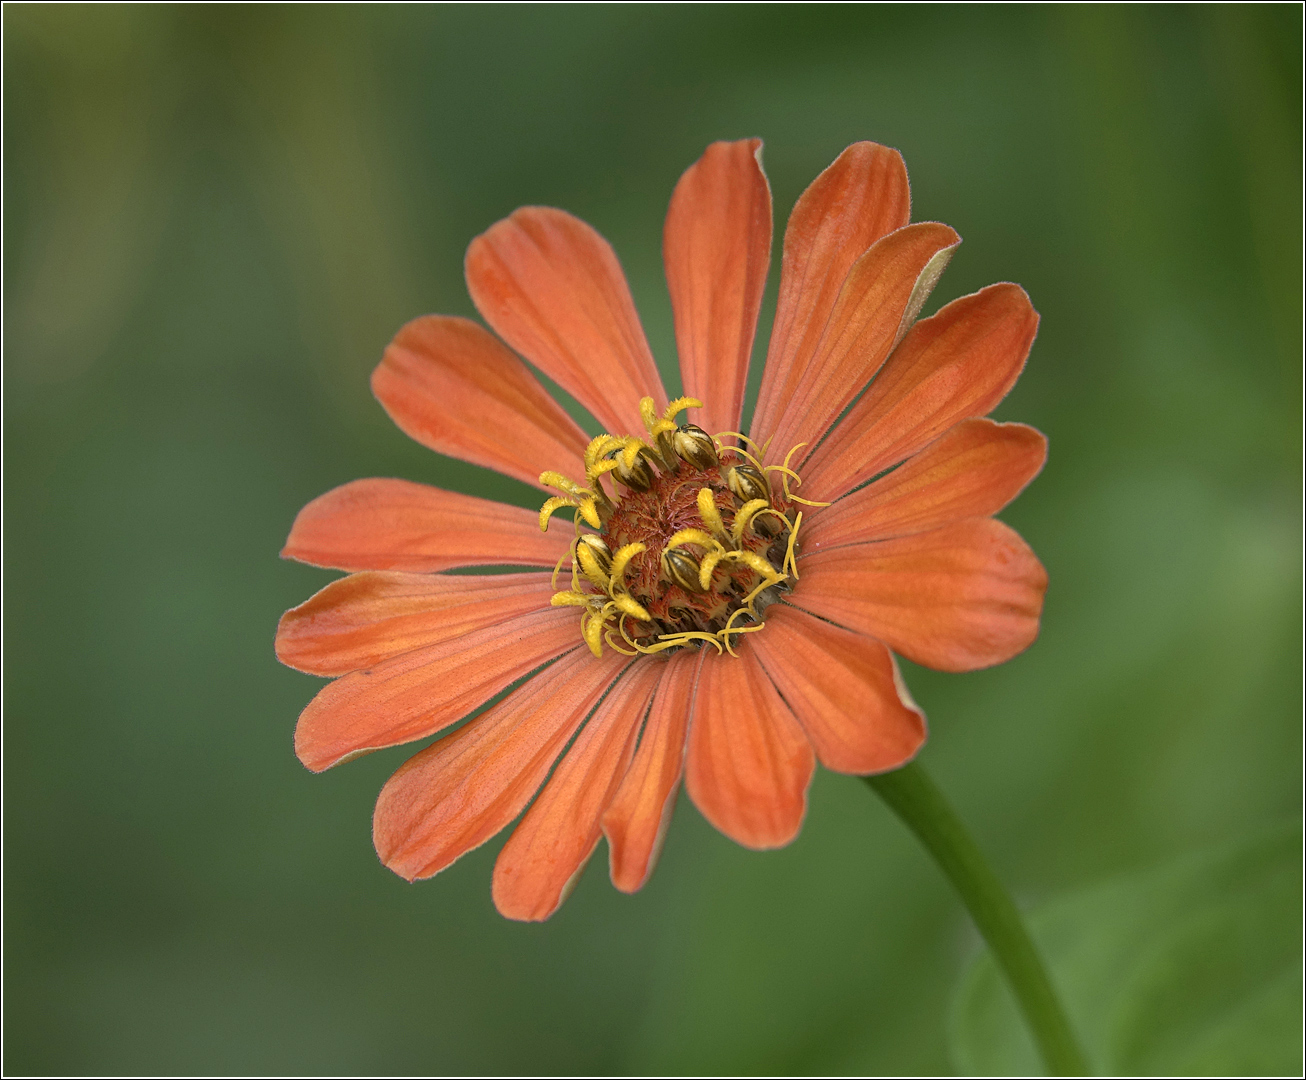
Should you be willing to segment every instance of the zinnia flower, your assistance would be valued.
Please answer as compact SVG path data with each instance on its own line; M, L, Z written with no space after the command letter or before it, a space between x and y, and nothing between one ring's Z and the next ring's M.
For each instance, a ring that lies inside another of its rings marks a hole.
M1039 320L1020 286L998 283L915 320L960 239L946 224L909 222L908 176L899 153L867 141L850 146L799 198L786 229L776 317L750 434L739 433L748 367L771 253L771 199L757 140L713 144L677 183L664 228L664 255L685 396L669 402L614 251L594 229L559 209L523 207L471 242L464 267L473 302L498 338L466 318L426 315L401 328L372 377L373 391L400 429L429 448L537 485L549 494L540 513L397 479L355 480L310 502L296 518L283 555L349 573L282 617L277 656L296 669L334 678L301 713L296 753L313 772L374 750L435 735L510 692L409 759L382 788L374 814L374 843L383 863L408 880L432 876L524 815L497 857L493 901L511 919L544 920L559 907L602 835L608 838L612 883L630 893L644 885L656 860L681 781L710 823L747 848L779 848L798 834L816 761L837 772L870 775L908 762L925 740L925 719L903 685L893 654L935 669L964 672L1006 661L1035 640L1047 575L1022 538L994 517L1042 468L1047 442L1034 428L984 419L1018 379ZM605 430L590 439L537 381L518 354L574 396ZM473 575L443 573L464 566L538 569Z

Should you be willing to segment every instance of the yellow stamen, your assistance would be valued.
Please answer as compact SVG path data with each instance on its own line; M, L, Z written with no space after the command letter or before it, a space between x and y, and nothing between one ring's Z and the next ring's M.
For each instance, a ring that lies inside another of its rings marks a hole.
M692 528L688 528L677 531L670 537L664 546L667 551L688 544L697 544L708 550L724 550L723 546L709 534L701 530Z
M584 454L584 461L587 472L608 453L622 444L621 440L610 434L604 433L591 440Z
M702 588L705 592L709 590L712 576L718 563L730 553L722 550L716 550L706 554L701 564L699 574L699 581Z
M617 551L613 557L610 579L610 588L624 587L624 574L631 560L636 556L645 552L647 548L645 544L636 542L624 546Z
M643 397L639 403L639 407L642 419L647 429L652 433L653 426L657 423L658 419L654 399L650 397Z
M678 413L689 408L703 408L703 401L690 397L682 397L673 400L668 406L663 415L663 419L673 421Z
M798 533L804 515L799 511L794 522L791 527L784 559L782 570L791 575L795 581L799 580L799 574L797 570L795 548Z
M582 617L581 635L594 656L598 658L602 656L602 639L605 621L601 616L588 612Z
M569 496L556 496L548 499L542 506L539 517L540 530L543 532L547 531L549 520L556 511L565 507L576 507L579 501Z
M730 534L726 529L720 513L717 507L714 494L711 488L705 487L699 490L697 497L697 505L700 517L711 533L719 539L730 540Z
M580 502L578 509L580 516L592 527L597 530L602 528L602 520L597 508L597 502L593 495Z
M766 499L755 499L744 504L736 513L731 533L736 546L741 543L745 531L754 517L760 513L767 512L775 513Z
M622 613L644 622L651 622L652 618L645 608L627 594L622 593L614 596L612 602L616 609Z
M551 606L557 607L564 606L589 607L596 597L592 595L573 590L565 590L553 593L550 602Z
M564 493L578 498L588 494L588 490L561 474L551 470L546 470L539 475L539 482L543 485L554 488Z

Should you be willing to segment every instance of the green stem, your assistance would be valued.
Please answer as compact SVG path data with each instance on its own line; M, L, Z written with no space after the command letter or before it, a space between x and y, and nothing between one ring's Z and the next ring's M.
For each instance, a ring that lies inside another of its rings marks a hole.
M941 792L917 762L912 762L896 771L863 778L920 839L957 890L1007 978L1039 1048L1046 1067L1051 1075L1088 1076L1087 1062L1018 909L970 835Z

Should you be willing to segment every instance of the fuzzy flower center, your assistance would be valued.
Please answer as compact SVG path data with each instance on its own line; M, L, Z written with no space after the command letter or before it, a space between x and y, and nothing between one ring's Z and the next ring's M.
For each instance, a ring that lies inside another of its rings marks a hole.
M763 628L762 612L797 582L798 537L803 515L796 505L820 506L791 493L802 480L787 462L804 443L791 449L783 465L762 465L762 449L741 433L726 432L713 436L693 425L676 425L677 413L703 404L695 399L677 398L659 418L651 397L640 402L648 437L598 435L586 449L584 485L552 471L541 474L541 482L563 493L544 502L539 519L545 530L554 511L574 507L576 536L570 551L572 586L553 595L552 605L581 607L581 636L597 657L605 645L632 656L706 643L735 655L731 639ZM555 586L566 555L555 570Z

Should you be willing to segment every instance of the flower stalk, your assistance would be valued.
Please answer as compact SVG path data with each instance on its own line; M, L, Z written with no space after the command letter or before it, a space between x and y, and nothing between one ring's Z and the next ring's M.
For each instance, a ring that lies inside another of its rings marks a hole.
M911 762L896 770L863 778L922 842L955 887L1006 976L1050 1075L1088 1076L1088 1064L1038 952L1011 897L944 795L918 763Z

